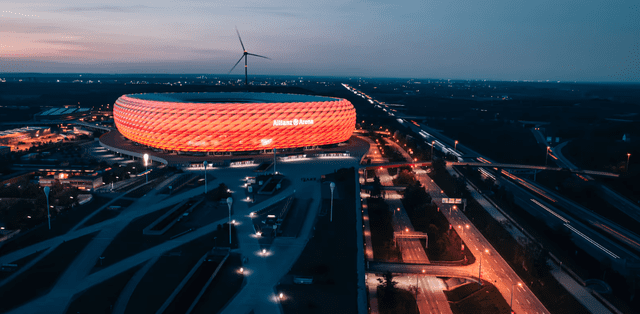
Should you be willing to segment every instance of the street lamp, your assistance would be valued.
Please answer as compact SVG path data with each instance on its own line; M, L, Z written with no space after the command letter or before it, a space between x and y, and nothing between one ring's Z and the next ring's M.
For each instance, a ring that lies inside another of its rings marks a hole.
M457 146L458 142L457 139L454 143L454 150L458 151L457 150Z
M229 232L229 244L231 244L231 224L230 213L233 201L232 197L228 197L226 201L227 201L227 203L229 211L229 218L228 222Z
M203 162L204 170L204 180L205 186L204 184L205 188L204 192L206 195L207 191L207 171L206 173L208 162L206 161Z
M330 183L331 197L331 209L330 218L330 222L332 222L333 203L333 194L335 187L335 183L333 182Z
M513 298L514 286L517 285L521 287L522 287L522 283L518 282L517 284L512 284L511 295L511 303L510 308L513 309Z
M145 174L147 184L148 182L148 174L147 169L148 171L148 166L147 161L148 163L149 156L146 152L143 156L143 158L145 166Z
M627 152L627 156L626 171L628 172L629 167L629 163L630 155L632 154L628 153Z
M547 146L545 158L545 167L547 167L548 159L550 148L550 146Z
M44 187L44 192L46 196L47 207L48 221L48 225L50 231L51 229L50 219L49 204L49 198L50 188L51 187L48 186Z
M483 284L481 278L481 274L482 262L483 252L481 251L480 257L479 270L479 276L481 286ZM487 248L486 250L485 248L484 253L488 253L489 252Z
M431 144L432 144L431 147L431 159L433 162L434 157L433 152L433 148L435 144L435 141L432 141Z

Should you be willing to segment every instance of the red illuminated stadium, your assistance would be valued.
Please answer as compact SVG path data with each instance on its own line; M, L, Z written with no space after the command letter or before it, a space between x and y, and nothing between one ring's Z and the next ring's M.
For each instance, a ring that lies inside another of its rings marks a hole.
M345 99L305 95L262 93L163 93L161 94L133 94L121 96L114 105L114 118L116 126L121 134L132 141L152 147L172 151L197 152L230 152L303 147L339 143L348 140L355 127L356 114L353 105Z

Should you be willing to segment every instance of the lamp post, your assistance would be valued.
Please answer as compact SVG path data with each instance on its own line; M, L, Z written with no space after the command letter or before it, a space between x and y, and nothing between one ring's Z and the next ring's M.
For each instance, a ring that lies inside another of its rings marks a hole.
M550 146L547 146L545 158L545 167L547 167L548 162L548 158L549 154Z
M206 194L208 189L207 188L207 171L206 173L208 162L206 161L203 162L204 170L204 180L205 186L204 184L205 188L204 193Z
M433 153L433 149L435 142L436 141L432 141L431 144L432 144L431 147L431 159L433 162L434 157Z
M147 164L149 157L149 155L145 153L143 156L143 158L145 166L145 171L146 183L148 183L148 171L147 173L148 168L148 164Z
M231 224L230 213L233 201L232 197L228 197L227 199L227 203L229 211L229 218L228 222L229 232L229 244L231 244L231 227L230 222Z
M626 171L628 172L629 167L629 163L630 155L632 154L628 153L627 152L627 156Z
M330 183L331 197L331 207L330 218L330 222L332 222L333 203L333 194L335 187L335 183L333 182Z
M481 286L483 284L481 278L481 274L482 262L483 252L481 251L480 257L479 270L479 276ZM488 253L488 249L486 249L485 248L484 253Z
M455 140L454 145L454 150L456 150L457 152L457 148L458 140Z
M44 186L44 191L46 198L47 206L48 224L49 230L51 230L50 216L49 205L49 198L50 188L51 187L47 186L45 188Z
M521 287L522 285L523 284L519 282L516 284L512 284L511 295L511 301L510 308L513 309L513 298L514 286L518 285L519 286Z

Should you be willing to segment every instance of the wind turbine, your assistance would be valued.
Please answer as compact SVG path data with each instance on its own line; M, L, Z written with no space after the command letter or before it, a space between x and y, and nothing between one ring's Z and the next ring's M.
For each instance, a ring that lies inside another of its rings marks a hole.
M242 60L244 57L245 63L245 86L248 86L247 67L247 57L249 56L253 56L267 59L271 60L270 58L263 56L251 53L248 53L245 47L244 46L238 31L236 27L236 32L240 41L243 50L243 54L241 58L240 58L229 72L229 75Z

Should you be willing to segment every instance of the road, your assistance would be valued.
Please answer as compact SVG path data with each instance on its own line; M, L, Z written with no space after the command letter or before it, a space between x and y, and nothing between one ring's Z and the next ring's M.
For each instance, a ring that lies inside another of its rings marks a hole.
M425 170L419 169L415 169L416 176L438 206L443 214L456 230L463 241L469 248L475 256L477 261L472 266L477 264L479 277L492 282L506 300L510 300L512 291L514 291L513 297L514 301L513 308L516 313L550 313L531 291L515 272L468 219L459 207L454 205L442 203L442 198L449 198L427 174ZM399 151L403 153L404 158L412 158L405 151L393 142L389 142Z
M431 141L436 141L438 140L448 144L450 148L454 146L454 140L451 139L443 135L439 131L422 124L416 123L411 123L408 121L403 121L401 122L404 126L408 126L413 131L423 137L424 142L431 146ZM595 250L597 251L601 245L589 238L583 233L584 229L571 230L573 235L574 234L587 237L577 242L579 246L588 251L592 252ZM483 158L488 161L490 161L490 159L467 147L461 144L458 144L458 151L463 153L464 158L470 158L475 160L477 158ZM531 206L531 202L527 202L524 208L535 213L536 216L542 214L546 215L543 208L539 206L535 208ZM535 200L539 202L543 200L538 195L534 196L530 194L531 197L530 201ZM514 185L514 189L520 189L524 192L524 188L521 188ZM356 93L358 93L358 91L350 87L346 87ZM504 290L500 289L501 292L504 296ZM542 142L546 143L543 138ZM445 146L441 142L440 145Z
M640 223L640 206L632 201L598 181L594 181L603 199L616 208L620 210L636 221ZM568 141L555 147L554 150L555 154L558 158L557 162L562 163L566 167L574 169L579 168L573 164L562 154L562 150L568 142ZM591 180L591 177L585 176L586 179Z

